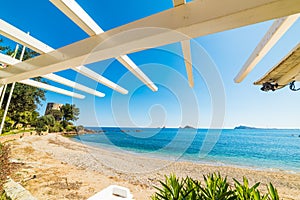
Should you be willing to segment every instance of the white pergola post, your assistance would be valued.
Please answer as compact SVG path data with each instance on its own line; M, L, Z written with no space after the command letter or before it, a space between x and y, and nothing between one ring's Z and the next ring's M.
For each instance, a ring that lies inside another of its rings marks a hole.
M90 36L96 35L104 32L103 29L99 26L97 24L85 11L75 0L50 0L51 4L52 3L68 17L84 31ZM146 74L144 74L132 60L126 55L122 55L115 58L131 72L146 85L153 91L157 91L158 89L156 85L148 78Z
M14 90L15 84L15 82L13 82L11 86L11 87L8 99L6 105L2 119L0 127L0 136L2 133L4 125L8 110L12 96ZM22 61L25 51L26 47L24 46L23 46L20 58L19 60ZM17 54L19 47L19 46L17 43L13 58L15 58Z
M184 59L184 64L185 62L186 69L189 85L191 87L195 86L194 85L193 73L192 68L192 62L191 51L190 40L183 40L185 41L181 41L182 50Z
M2 94L0 92L1 96L0 104L0 108L1 110L2 106L4 100L5 94L7 87L7 83L6 85L5 83L4 88L2 92L1 90ZM12 56L13 56L13 60L16 56L17 52L19 48L19 47L18 43L15 48L15 50ZM24 54L23 51L22 49L22 54ZM2 122L4 118L5 120L5 116L2 120ZM6 56L9 57L11 56ZM1 135L1 131L0 133Z
M182 51L185 65L188 79L189 85L191 87L195 86L194 85L193 73L192 69L192 65L191 50L190 40L182 40L181 43ZM186 4L186 1L184 0L173 0L173 6L176 7Z
M13 91L14 91L15 83L16 82L13 82L11 88L7 102L5 110L3 116L0 127L0 135L1 135L3 130L5 119L7 115L8 110L12 95Z
M2 86L3 89L1 94L0 105L0 110L2 108L2 104L4 99L7 86L7 84L5 84L4 87Z

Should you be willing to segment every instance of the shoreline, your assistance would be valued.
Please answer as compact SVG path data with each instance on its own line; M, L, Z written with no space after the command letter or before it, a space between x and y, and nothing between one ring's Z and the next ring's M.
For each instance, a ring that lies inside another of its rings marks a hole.
M239 164L226 162L215 160L197 160L189 159L182 155L178 156L172 155L171 156L166 153L146 152L142 152L134 151L137 149L128 149L120 147L113 146L106 144L99 145L84 141L82 143L80 140L76 139L73 138L74 135L68 136L63 135L71 141L80 144L85 145L88 147L99 149L107 151L116 151L120 153L143 157L143 158L148 159L146 158L151 158L172 162L191 163L209 166L220 167L230 167L242 169L258 171L277 172L282 172L290 174L300 174L300 168L298 171L296 170L285 168L276 167L270 168L272 167L265 167L257 166L254 164L250 165L243 165L246 163Z
M227 176L233 185L232 177L241 180L244 175L249 179L250 184L257 182L261 182L260 189L265 190L265 185L272 182L278 190L281 198L289 200L295 200L300 199L300 173L291 174L284 171L270 171L239 168L230 166L213 166L209 164L202 164L183 161L169 161L156 158L152 158L109 150L102 149L98 147L91 147L62 136L58 134L49 134L42 136L29 136L10 142L12 149L12 158L23 164L17 172L18 176L13 177L22 183L22 179L25 179L34 174L37 178L26 182L23 186L39 199L55 199L59 198L72 199L77 199L73 196L79 195L78 199L88 198L97 192L112 184L116 184L127 187L130 189L136 199L149 199L154 192L153 185L157 186L159 181L164 179L164 175L168 175L173 172L179 177L189 176L202 181L203 179L202 175L220 171L223 176ZM78 185L76 189L66 190L64 179L68 180L69 184ZM61 185L61 188L52 188L57 184Z

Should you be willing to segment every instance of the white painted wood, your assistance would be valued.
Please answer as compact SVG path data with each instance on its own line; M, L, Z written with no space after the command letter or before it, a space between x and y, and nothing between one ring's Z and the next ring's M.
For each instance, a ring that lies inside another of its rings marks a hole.
M92 35L99 34L104 32L96 23L81 7L76 1L72 0L50 0L51 4L52 3L67 16L76 24L89 35L91 36Z
M10 103L14 89L15 85L15 82L13 82L11 88L8 99L7 100L6 106L4 112L4 114L3 114L1 123L0 128L0 134L1 136L4 126L4 124L7 114Z
M97 25L97 24L85 11L75 0L50 0L51 2L76 24L83 30L88 34L91 36L102 33L104 32L101 27ZM138 78L145 84L153 91L157 91L158 89L155 85L137 66L127 55L122 55L122 56L115 58L122 64Z
M11 87L9 95L7 100L5 109L3 114L1 123L0 128L0 135L1 135L3 130L5 121L8 111L8 110L12 96L14 90L15 84L15 83L14 81L11 85ZM23 59L24 54L26 47L27 46L23 46L21 55L19 59L20 60L22 61ZM16 58L17 53L19 48L19 46L17 43L15 50L13 54L13 58ZM5 93L3 96L4 97ZM3 100L2 98L1 101ZM2 105L2 102L1 103Z
M70 80L60 76L50 73L51 74L42 75L41 77L48 79L61 84L74 88L99 97L104 97L105 95L105 94L95 90L87 87L83 85ZM2 62L8 65L14 65L17 63L19 63L18 69L21 69L23 70L27 67L25 66L24 66L22 62L7 55L1 54L0 52L0 62ZM14 74L10 73L9 72L9 76L11 76ZM56 91L50 90L54 92Z
M90 69L84 66L79 66L72 69L76 71L79 73L83 74L83 75L92 79L108 87L121 93L122 94L127 94L128 92L127 90L116 84L106 78L102 76Z
M27 79L28 80L23 80L18 82L21 83L35 87L51 91L53 91L53 92L65 95L75 98L77 98L81 99L85 98L85 96L77 93L65 90L54 86L39 82L33 80Z
M24 62L28 67L28 71L16 75L11 77L0 79L0 84L8 83L33 77L39 76L73 67L95 62L141 50L142 49L147 49L172 43L209 34L227 30L268 20L290 15L295 14L300 12L300 0L221 0L204 0L200 1L193 1L183 6L179 6L128 24L72 44L45 55L40 56ZM114 38L114 42L108 43L100 47L100 44L110 37L131 29L134 34L129 34L125 37ZM141 30L142 27L160 27L164 29L148 30ZM92 54L90 54L97 45L99 48ZM86 60L86 56L89 56L89 60Z
M65 78L52 73L48 74L43 76L42 77L68 86L85 92L99 97L104 97L105 95L105 94L98 91L94 89L89 88L83 85L73 81L71 81Z
M122 56L115 58L130 71L146 85L153 91L157 91L158 89L156 85L144 74L130 58L126 55L120 55Z
M47 53L52 51L55 50L48 46L31 36L13 26L1 19L0 20L0 34L6 37L11 39L16 42L28 47L29 48L35 51L40 53L47 52ZM25 40L26 42L26 43L24 42Z
M278 19L274 22L268 31L257 46L251 55L246 62L243 67L235 78L235 82L240 83L254 68L263 58L288 30L296 21L299 18L300 14L296 14L294 15Z
M5 84L3 89L0 101L0 110L2 107L3 101L5 96L5 92L7 88L7 84Z
M191 49L190 40L183 40L185 41L181 41L181 44L183 53L184 61L186 68L187 74L189 85L190 87L194 87L194 83L193 74L192 64Z
M22 44L23 45L32 47L33 49L42 54L47 53L48 53L55 50L54 49L29 35L13 26L2 20L0 20L0 27L2 22L5 26L6 27L10 27L5 29L3 27L2 30L3 34L5 32L6 37L11 38L9 39L15 40L16 38L14 35L16 32L18 36L18 42ZM116 91L122 91L123 94L127 93L125 89L121 87L110 81L104 77L91 70L88 71L90 72L88 77L94 80L99 80L98 82L107 86L113 89L115 88L119 90ZM0 54L0 61L6 64L13 65L14 65L21 62L9 56L2 54ZM10 76L14 73L19 73L25 69L27 68L23 65L24 66L20 66L16 69L13 69L12 73L3 72L0 76L6 76L6 77ZM76 69L77 72L82 74L85 75L84 69L88 69L86 67L81 70ZM58 80L52 79L51 78L52 81L63 83ZM97 93L98 97L99 93ZM0 28L1 31L1 27Z

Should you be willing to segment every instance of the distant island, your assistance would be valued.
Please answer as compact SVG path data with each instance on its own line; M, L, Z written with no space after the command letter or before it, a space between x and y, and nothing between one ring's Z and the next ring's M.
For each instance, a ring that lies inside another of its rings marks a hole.
M181 129L197 129L191 126L187 125L183 127L178 127Z
M260 129L255 127L250 127L241 125L234 128L235 129Z

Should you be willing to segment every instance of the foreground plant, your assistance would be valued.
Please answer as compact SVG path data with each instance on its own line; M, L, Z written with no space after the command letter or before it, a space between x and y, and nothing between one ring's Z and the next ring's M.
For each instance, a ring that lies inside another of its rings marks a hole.
M234 187L230 188L229 184L226 177L224 178L219 174L214 173L204 176L204 183L202 186L200 182L189 177L179 179L173 174L169 176L170 177L165 176L165 182L160 181L162 188L155 187L158 191L152 196L152 200L279 200L278 192L274 186L270 183L268 187L268 194L261 194L258 189L260 182L256 183L250 188L248 180L246 177L243 177L243 182L241 183L234 179Z
M187 198L187 196L195 189L191 186L190 182L188 186L193 188L184 188L185 186L186 181L183 179L179 180L174 174L171 174L170 177L165 176L165 182L160 181L162 188L155 187L158 191L152 198L153 200L164 199L183 200Z
M245 177L243 177L243 184L242 184L235 179L233 179L235 183L235 191L236 199L239 200L265 200L267 199L267 195L261 196L260 193L257 189L260 184L260 182L259 182L255 184L251 187L249 187L248 179Z
M201 192L202 190L202 199L209 200L228 200L235 199L233 195L235 193L229 189L229 185L227 181L227 178L222 178L220 174L215 174L215 173L210 175L204 176L205 187L201 187L200 185Z

